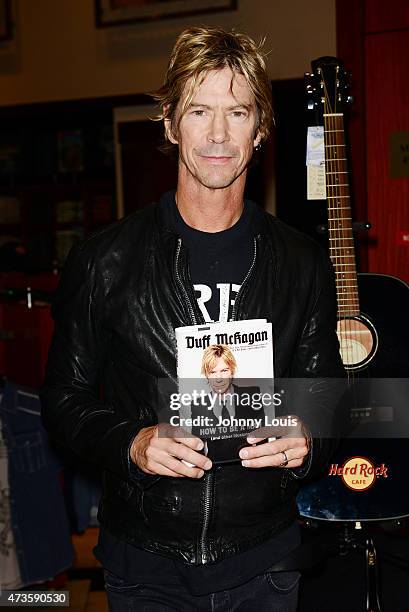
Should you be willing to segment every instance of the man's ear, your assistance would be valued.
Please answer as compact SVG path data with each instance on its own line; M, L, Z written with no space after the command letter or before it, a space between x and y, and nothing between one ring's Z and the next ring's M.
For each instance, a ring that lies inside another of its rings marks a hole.
M254 140L254 148L256 148L261 142L261 135L258 129L257 131Z
M169 141L173 144L177 145L178 143L176 138L172 130L172 122L170 118L165 118L164 121L164 127L166 136ZM166 113L166 108L164 108L164 116Z

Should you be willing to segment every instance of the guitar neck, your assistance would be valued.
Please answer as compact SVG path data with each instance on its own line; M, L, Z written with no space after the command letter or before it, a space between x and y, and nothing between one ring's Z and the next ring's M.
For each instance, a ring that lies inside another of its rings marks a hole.
M324 113L325 159L328 212L328 228L330 257L335 271L338 306L338 317L357 316L360 312L354 244L352 225L346 149L343 113Z

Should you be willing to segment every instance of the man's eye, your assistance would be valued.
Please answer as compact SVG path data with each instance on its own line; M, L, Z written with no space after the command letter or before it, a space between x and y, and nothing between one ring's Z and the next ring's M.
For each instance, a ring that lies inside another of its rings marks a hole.
M243 111L233 111L232 115L236 118L244 118L246 115L247 114Z
M204 110L195 110L191 113L195 116L199 116L197 117L204 116L205 112Z

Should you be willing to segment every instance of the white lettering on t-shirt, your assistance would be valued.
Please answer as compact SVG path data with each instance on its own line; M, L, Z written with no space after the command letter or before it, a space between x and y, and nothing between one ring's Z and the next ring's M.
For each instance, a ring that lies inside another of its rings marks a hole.
M205 303L209 301L212 296L212 292L210 287L204 284L194 284L194 290L200 293L197 297L196 295L197 302L206 323L207 322L213 322L213 318L212 320L207 310Z
M240 285L233 283L234 284L226 283L218 283L216 286L219 292L219 316L217 321L222 322L227 322L229 317L229 312L234 305L237 294L240 289ZM212 291L210 287L204 284L195 284L194 288L198 295L196 295L197 302L206 323L207 322L214 322L209 313L205 304L212 299Z
M216 285L219 290L219 322L228 322L229 312L230 306L233 307L236 298L230 299L231 292L234 292L236 295L240 288L240 285L234 284L230 285L229 283L219 283Z

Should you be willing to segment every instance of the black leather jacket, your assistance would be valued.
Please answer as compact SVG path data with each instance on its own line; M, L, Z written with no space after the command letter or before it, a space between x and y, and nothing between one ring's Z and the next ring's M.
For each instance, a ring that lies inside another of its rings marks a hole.
M44 423L49 432L83 459L100 465L104 471L104 486L98 515L100 522L119 538L150 551L178 559L190 564L211 563L253 547L291 523L297 515L295 497L298 485L297 473L278 468L246 469L239 464L215 467L200 480L145 475L130 462L129 449L134 437L141 428L157 422L155 401L158 379L176 377L174 328L202 322L189 277L186 253L180 238L164 226L161 211L170 194L158 205L153 205L124 219L87 240L70 254L63 273L53 308L55 328L42 395ZM302 377L343 376L336 333L336 313L334 283L328 258L313 241L260 210L254 223L254 261L236 299L234 315L235 319L264 318L273 323L275 373L277 377L295 376ZM330 445L318 439L313 443L311 470L328 460ZM104 398L100 399L100 382L104 384ZM321 410L318 400L314 409Z

